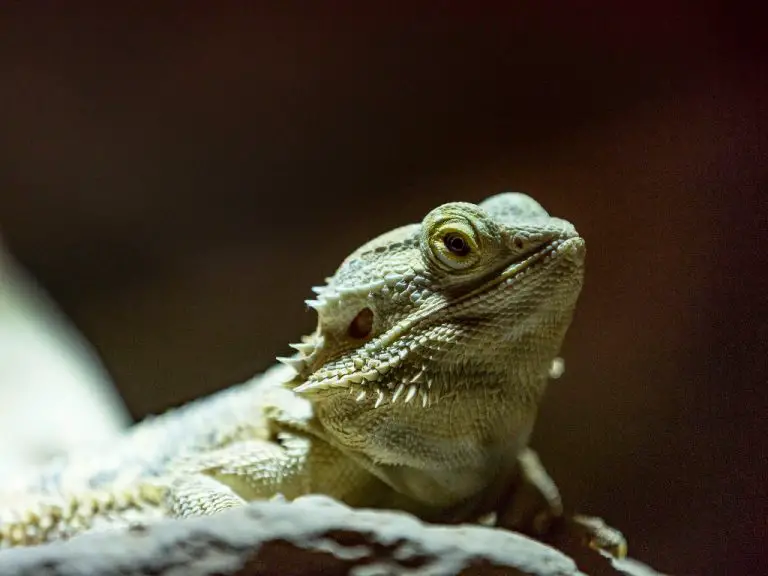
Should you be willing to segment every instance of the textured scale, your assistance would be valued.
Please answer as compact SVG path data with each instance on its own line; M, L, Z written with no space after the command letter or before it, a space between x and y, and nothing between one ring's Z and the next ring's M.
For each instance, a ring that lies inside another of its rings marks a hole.
M522 194L506 192L477 205L455 201L435 208L419 223L400 227L371 240L350 255L305 304L319 315L316 332L291 345L295 354L277 359L283 363L247 383L138 425L107 453L74 455L21 482L24 499L16 499L20 487L0 488L0 545L26 545L66 538L86 530L115 528L165 517L209 514L256 499L324 493L354 506L399 508L432 520L460 510L474 514L483 494L518 470L550 372L563 371L556 358L583 282L584 243L570 223L550 216L536 201Z

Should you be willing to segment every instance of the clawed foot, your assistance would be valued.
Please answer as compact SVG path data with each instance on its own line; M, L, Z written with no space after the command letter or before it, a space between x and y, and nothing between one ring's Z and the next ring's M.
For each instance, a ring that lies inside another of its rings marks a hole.
M599 518L579 515L565 516L560 495L555 483L547 473L535 452L529 449L523 452L518 459L518 473L509 496L495 513L488 514L478 519L481 524L492 526L498 526L526 534L538 539L551 542L567 540L583 545L615 558L624 558L627 553L627 544L621 532L609 526Z
M576 536L580 538L581 543L610 556L614 558L621 559L625 558L627 554L627 542L621 532L609 526L601 518L580 515L576 515L566 520L566 530Z

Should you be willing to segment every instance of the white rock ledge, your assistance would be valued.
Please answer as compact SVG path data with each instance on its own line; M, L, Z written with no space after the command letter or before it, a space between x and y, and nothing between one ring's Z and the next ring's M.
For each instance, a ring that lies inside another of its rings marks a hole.
M86 534L70 541L29 548L11 549L0 552L0 574L60 576L101 575L205 576L220 575L282 575L307 574L373 576L397 574L422 575L514 575L565 576L585 574L629 574L649 576L656 573L640 564L629 562L613 563L587 548L579 547L572 559L554 548L508 531L477 526L439 526L426 524L407 514L389 511L354 510L324 497L312 496L291 503L260 502L212 517L166 521L125 532L107 532Z

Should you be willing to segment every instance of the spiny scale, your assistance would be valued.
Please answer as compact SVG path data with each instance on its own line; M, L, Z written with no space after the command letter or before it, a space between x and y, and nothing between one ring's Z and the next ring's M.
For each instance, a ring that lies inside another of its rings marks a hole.
M300 374L303 369L306 365L304 358L290 357L276 357L277 361L291 368L296 374Z
M289 348L290 347L297 351L305 357L309 356L313 352L314 352L316 348L314 344L309 342L302 342L300 343L293 343L289 344Z

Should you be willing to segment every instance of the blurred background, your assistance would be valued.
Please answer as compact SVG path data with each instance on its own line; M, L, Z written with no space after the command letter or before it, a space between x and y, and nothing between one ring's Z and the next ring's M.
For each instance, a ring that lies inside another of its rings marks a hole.
M454 200L478 201L498 191L517 190L533 194L549 211L572 221L587 240L589 253L586 287L565 345L566 374L550 386L533 442L571 507L604 517L627 534L632 555L662 570L680 573L760 573L765 567L768 517L766 249L760 237L767 224L762 193L767 183L765 18L728 3L670 1L628 7L605 1L586 3L402 3L157 3L124 8L6 2L0 16L0 228L6 245L92 344L135 419L230 385L264 369L316 321L302 301L360 243L395 226L419 220L438 203Z

